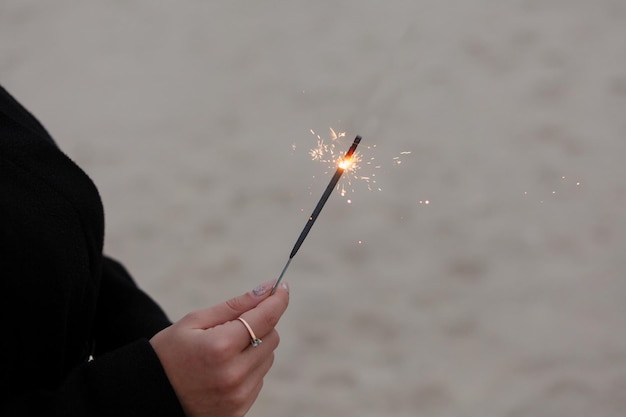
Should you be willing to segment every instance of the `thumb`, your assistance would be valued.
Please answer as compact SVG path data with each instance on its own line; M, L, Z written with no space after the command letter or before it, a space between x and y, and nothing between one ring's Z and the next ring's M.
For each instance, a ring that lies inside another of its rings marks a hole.
M274 280L262 283L251 291L209 308L194 311L186 315L181 321L192 328L201 329L208 329L216 326L236 319L245 312L255 307L264 299L268 296L274 283Z

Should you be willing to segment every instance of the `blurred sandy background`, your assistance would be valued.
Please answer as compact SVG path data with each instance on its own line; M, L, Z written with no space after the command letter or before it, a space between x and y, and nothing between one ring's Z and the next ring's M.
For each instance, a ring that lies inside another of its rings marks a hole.
M292 289L292 303L279 328L282 339L275 365L250 416L605 416L626 416L626 153L626 3L620 0L320 1L265 2L4 0L0 5L0 82L40 118L67 153L84 167L101 189L107 213L107 252L124 261L140 284L161 303L173 319L243 292L278 275L296 238L329 179L322 164L312 162L306 152L316 144L311 129L328 139L330 126L346 133L345 148L355 134L363 135L362 155L376 158L379 192L358 183L350 196L333 195L286 275ZM399 166L392 159L406 151Z

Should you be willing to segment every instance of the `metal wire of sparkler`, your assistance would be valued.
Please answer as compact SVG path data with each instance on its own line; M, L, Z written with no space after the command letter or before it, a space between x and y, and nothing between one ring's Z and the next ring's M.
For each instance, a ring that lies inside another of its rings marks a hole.
M361 137L357 135L349 149L341 160L334 174L311 215L297 240L279 277L275 282L272 288L271 295L275 292L293 258L298 251L325 204L338 182L344 172L349 165L349 163L357 147L361 140Z

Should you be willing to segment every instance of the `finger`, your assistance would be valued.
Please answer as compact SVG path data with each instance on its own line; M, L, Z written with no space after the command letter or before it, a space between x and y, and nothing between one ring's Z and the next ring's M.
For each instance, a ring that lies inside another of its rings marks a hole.
M237 355L233 365L236 368L235 375L245 376L242 380L242 385L248 384L252 381L262 379L271 367L274 361L274 351L278 343L278 333L274 330L266 339L267 343L264 343L256 348L250 347Z
M240 409L244 411L240 415L244 415L257 398L263 384L263 380L265 376L272 367L274 360L274 355L272 351L266 354L260 354L258 349L249 349L255 352L257 358L253 360L253 363L249 363L250 358L245 359L243 354L238 356L237 370L235 374L241 375L242 379L240 384L234 393L235 395L234 399L241 404Z
M273 365L274 361L274 355L273 353L263 361L254 369L250 371L242 389L245 392L249 392L249 398L256 399L261 388L262 387L264 378L267 374Z
M265 299L254 308L249 310L240 316L247 323L251 330L251 333L241 321L236 319L226 324L220 328L223 337L233 341L237 341L240 351L249 346L251 338L258 338L262 340L267 335L274 329L288 305L289 299L288 291L281 287L274 295Z
M258 364L258 366L250 371L249 378L250 381L262 381L264 377L265 377L272 367L274 363L275 357L273 351L271 354Z
M259 285L251 291L212 307L204 309L197 310L186 315L181 321L192 328L201 329L207 329L234 320L245 312L255 307L268 296L274 281L272 280Z
M277 331L274 329L262 339L262 343L256 347L251 345L250 340L248 343L239 354L238 360L252 368L256 367L261 362L278 347L280 339Z
M235 360L235 366L238 375L245 375L245 380L241 381L245 384L256 379L262 378L270 369L274 361L274 350L278 343L277 333L274 332L268 336L268 343L265 343L256 348L249 347L238 355ZM273 347L268 346L270 343L274 343Z
M258 397L262 389L263 385L263 380L261 380L256 382L256 383L250 391L249 395L248 395L247 399L242 406L239 415L246 415Z

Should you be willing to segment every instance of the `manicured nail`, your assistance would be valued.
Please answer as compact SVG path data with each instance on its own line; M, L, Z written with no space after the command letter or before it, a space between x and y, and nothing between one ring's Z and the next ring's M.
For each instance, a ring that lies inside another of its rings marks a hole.
M252 291L253 295L257 297L263 296L265 294L271 289L273 285L273 281L269 281L259 285L255 288Z
M282 282L282 284L281 284L283 289L288 293L289 293L289 287L287 283L286 282Z

